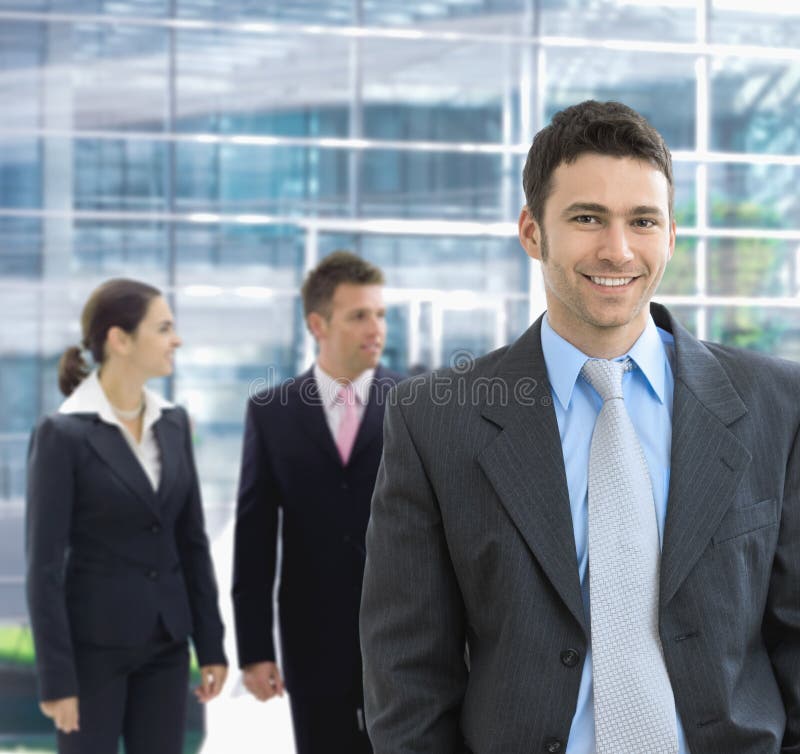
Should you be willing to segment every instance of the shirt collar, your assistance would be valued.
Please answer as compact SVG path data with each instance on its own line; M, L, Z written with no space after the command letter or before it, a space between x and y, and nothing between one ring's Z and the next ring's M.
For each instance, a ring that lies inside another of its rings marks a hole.
M563 338L553 330L546 315L541 325L541 342L549 380L559 403L566 410L570 403L572 392L583 365L589 357ZM664 403L666 386L665 365L668 357L657 327L651 316L649 316L644 330L630 350L618 359L629 356L636 364L660 402Z
M106 423L119 426L123 426L121 422L116 415L100 383L98 370L95 369L84 379L67 399L59 406L59 413L69 414L76 413L95 413ZM143 433L149 429L160 417L163 410L175 406L155 392L145 387L143 392L145 406L143 418Z
M323 403L327 408L337 404L337 396L340 389L346 384L346 380L337 380L324 371L316 361L313 367L313 374L316 381L318 392ZM361 373L356 379L351 382L358 402L362 405L367 405L369 392L374 376L375 369L368 369Z

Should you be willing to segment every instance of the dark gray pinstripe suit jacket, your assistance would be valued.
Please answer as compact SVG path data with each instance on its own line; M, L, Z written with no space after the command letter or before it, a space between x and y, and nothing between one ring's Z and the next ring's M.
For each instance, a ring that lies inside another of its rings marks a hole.
M385 420L384 455L372 504L361 615L367 717L375 754L508 754L564 751L575 708L588 634L582 603L562 452L543 359L538 321L518 341L465 367L403 382L391 397ZM676 358L670 490L661 564L660 632L677 705L692 754L774 754L800 750L800 365L696 340L659 305L651 305L656 324L674 333Z

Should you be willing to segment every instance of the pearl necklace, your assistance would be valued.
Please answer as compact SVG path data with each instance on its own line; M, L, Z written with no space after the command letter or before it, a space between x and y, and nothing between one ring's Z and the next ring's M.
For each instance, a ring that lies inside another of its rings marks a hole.
M123 421L134 421L139 418L144 411L145 406L144 399L142 399L137 407L132 410L122 410L111 404L112 409L118 418Z

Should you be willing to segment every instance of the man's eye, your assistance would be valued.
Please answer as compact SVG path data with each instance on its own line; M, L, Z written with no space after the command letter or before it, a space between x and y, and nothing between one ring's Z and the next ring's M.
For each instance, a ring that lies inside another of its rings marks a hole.
M637 218L634 222L635 225L640 228L651 228L656 225L656 221L650 218Z
M597 217L590 215L577 215L574 219L577 223L582 224L590 224L598 222Z

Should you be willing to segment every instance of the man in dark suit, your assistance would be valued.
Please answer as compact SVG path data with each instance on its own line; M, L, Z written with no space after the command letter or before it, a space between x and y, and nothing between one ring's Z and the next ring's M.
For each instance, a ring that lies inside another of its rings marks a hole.
M515 343L476 360L471 367L407 381L388 396L384 456L373 497L361 615L367 721L376 754L515 754L523 752L582 754L771 754L800 752L800 410L798 365L694 339L664 307L649 303L675 247L671 158L659 134L637 113L618 103L586 102L558 113L533 142L523 176L527 202L519 218L519 239L528 254L541 262L548 309Z
M233 593L238 650L246 687L261 701L284 691L273 642L273 604L279 508L282 513L282 554L278 602L282 656L298 753L303 754L355 754L371 752L364 721L358 615L365 554L364 540L375 479L382 450L384 396L399 377L379 366L386 330L382 271L351 253L334 251L307 276L302 293L307 324L320 349L314 368L282 385L253 397L248 404L236 522Z

